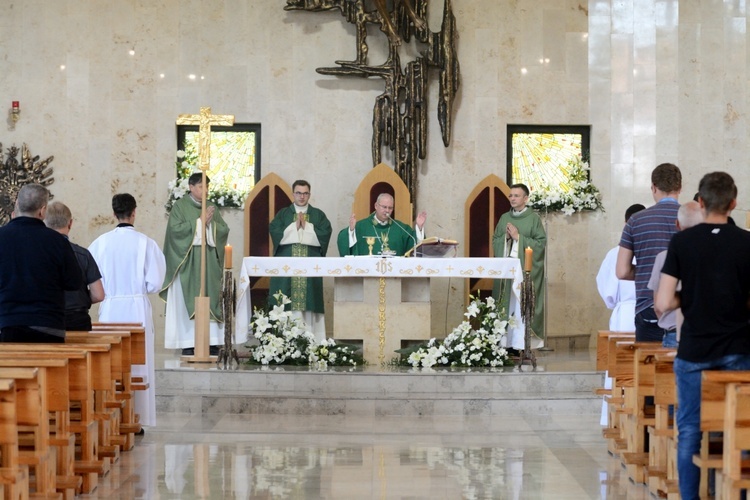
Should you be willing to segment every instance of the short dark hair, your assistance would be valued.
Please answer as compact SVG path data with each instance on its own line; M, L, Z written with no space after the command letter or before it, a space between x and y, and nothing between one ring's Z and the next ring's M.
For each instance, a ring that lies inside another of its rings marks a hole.
M191 186L198 184L202 182L203 174L202 172L197 172L192 174L191 174L188 180L188 184ZM208 176L205 177L206 183L206 184L210 184L210 180Z
M49 198L49 190L40 184L34 183L22 185L18 193L16 201L16 215L32 215L47 205Z
M681 190L682 186L682 178L680 169L675 165L671 163L662 163L653 170L651 176L651 181L654 186L661 191L667 193L677 192Z
M297 186L301 186L308 187L308 189L311 189L309 182L305 180L300 179L293 182L292 189L293 191Z
M632 215L646 208L644 205L640 204L634 204L632 205L626 209L625 216L625 223L629 220Z
M113 195L112 202L112 208L114 213L118 220L122 220L130 217L133 213L137 205L134 197L127 193Z
M703 203L704 208L707 213L725 214L729 212L732 201L736 199L738 191L733 179L727 172L713 172L703 176L699 184L699 195Z
M530 191L528 187L528 186L522 183L517 183L510 186L510 189L515 189L513 188L522 189L527 197L530 195Z

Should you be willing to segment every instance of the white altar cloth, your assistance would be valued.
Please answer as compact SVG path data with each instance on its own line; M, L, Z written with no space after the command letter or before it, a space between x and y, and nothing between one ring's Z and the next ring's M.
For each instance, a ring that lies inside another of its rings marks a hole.
M271 276L284 277L355 277L428 278L447 277L509 279L513 280L513 295L511 299L511 313L516 319L516 327L508 330L506 341L508 346L518 349L524 349L524 326L520 310L520 292L524 275L518 258L419 258L362 256L336 257L260 257L250 256L243 259L240 275L235 319L237 332L246 332L252 319L252 308L249 287L251 277Z

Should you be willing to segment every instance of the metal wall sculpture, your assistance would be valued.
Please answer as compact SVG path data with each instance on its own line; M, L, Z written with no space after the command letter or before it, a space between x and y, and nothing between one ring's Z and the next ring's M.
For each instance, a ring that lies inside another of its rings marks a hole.
M18 192L23 185L30 183L37 183L48 187L55 180L51 177L53 169L48 166L55 157L51 156L43 161L39 161L39 156L32 157L26 144L23 144L21 151L21 162L17 158L19 151L19 147L13 146L6 150L6 159L0 163L0 225L4 225L10 220ZM0 152L3 146L0 142Z
M392 151L394 168L409 188L412 202L416 205L418 159L426 158L427 116L427 84L429 67L439 69L439 88L437 112L444 145L449 147L452 127L452 106L460 84L460 71L456 51L456 28L450 0L445 0L440 32L431 32L427 23L428 0L288 0L284 10L324 11L338 9L347 21L356 25L356 59L352 61L335 60L337 67L316 68L319 74L340 76L379 77L385 81L385 91L376 98L373 113L372 156L374 165L381 163L381 154L384 146ZM388 58L383 64L372 66L368 64L367 23L379 24L388 41ZM399 50L402 42L409 43L413 35L417 43L425 46L416 59L402 66ZM367 10L368 5L375 6L373 10Z

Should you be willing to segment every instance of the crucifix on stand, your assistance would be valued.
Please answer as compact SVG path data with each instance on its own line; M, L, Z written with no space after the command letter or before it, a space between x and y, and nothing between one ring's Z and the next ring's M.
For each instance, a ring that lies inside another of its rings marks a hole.
M209 354L209 333L210 299L206 294L207 267L206 262L206 200L208 196L208 186L206 182L206 172L210 165L211 126L232 126L234 122L234 115L211 115L211 107L201 107L198 115L180 114L176 122L179 125L199 125L199 135L198 149L199 157L199 167L202 174L201 179L204 190L201 202L201 259L200 263L201 273L199 296L195 298L195 332L194 355L182 357L189 362L210 362L211 358Z

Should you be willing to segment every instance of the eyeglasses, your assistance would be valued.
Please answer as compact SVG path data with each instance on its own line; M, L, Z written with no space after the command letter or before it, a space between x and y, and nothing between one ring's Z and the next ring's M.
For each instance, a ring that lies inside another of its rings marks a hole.
M383 205L379 203L377 203L379 207L383 209L384 210L393 210L394 207L393 206L389 206Z
M310 192L294 192L294 195L299 196L310 196Z

